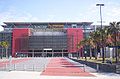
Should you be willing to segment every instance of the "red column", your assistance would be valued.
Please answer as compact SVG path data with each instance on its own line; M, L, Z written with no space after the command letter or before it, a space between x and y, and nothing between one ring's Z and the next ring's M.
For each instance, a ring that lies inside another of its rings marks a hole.
M15 57L16 56L16 52L21 52L20 47L20 39L24 37L28 37L30 34L30 29L28 28L14 28L12 34L12 56Z
M69 28L67 29L68 43L68 52L77 52L79 49L78 50L77 45L83 38L83 30L80 28ZM73 45L73 46L72 47L72 45Z

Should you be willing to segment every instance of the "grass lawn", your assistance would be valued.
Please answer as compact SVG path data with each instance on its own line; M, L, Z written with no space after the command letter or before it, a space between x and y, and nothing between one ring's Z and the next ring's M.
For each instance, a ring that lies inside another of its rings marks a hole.
M83 57L79 58L78 60L88 61L98 63L102 63L102 58L97 58L97 61L93 56L90 60L90 57L86 57L88 58L85 60L85 57L81 58ZM106 60L111 60L110 58L105 58L105 62L106 64ZM114 62L115 64L115 59L116 58L112 59L113 64Z

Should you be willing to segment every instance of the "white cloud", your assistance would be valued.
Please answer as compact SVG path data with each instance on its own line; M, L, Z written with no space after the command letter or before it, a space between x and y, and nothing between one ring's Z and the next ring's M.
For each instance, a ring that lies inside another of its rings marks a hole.
M17 22L29 22L34 21L32 22L38 21L36 22L43 21L41 22L46 21L46 22L49 21L47 22L54 21L59 21L63 22L68 21L74 21L78 22L80 21L84 21L95 22L92 24L101 24L97 22L100 21L99 7L96 6L96 3L91 4L93 5L89 5L89 6L85 12L79 12L74 15L68 16L67 15L63 17L63 15L61 18L61 15L55 14L54 13L54 12L48 15L45 15L45 17L40 16L42 17L40 18L36 17L28 12L23 11L19 11L21 10L14 8L16 7L10 7L7 11L1 12L0 13L0 24L3 24L3 22L14 22L12 21ZM109 1L107 2L108 1L104 2L105 6L103 7L102 8L103 21L105 21L105 23L102 23L106 25L107 24L108 26L109 22L116 21L120 21L120 7L119 3L114 3Z
M116 3L110 2L105 2L105 4L104 2L105 6L102 6L102 12L103 24L105 25L109 25L109 22L118 21L120 21L120 5ZM90 21L94 22L94 24L98 24L96 25L100 24L100 14L99 13L100 7L96 6L96 4L94 3L91 5L90 6L87 11L87 12L82 15L87 15L84 17L88 17L87 20ZM99 20L99 24L98 22Z
M20 11L13 7L10 7L7 11L3 12L0 13L0 25L2 25L4 21L5 22L26 22L35 21L39 21L39 19L35 17L33 17L30 13L26 12ZM1 28L0 26L0 31L3 30L2 26Z
M114 3L110 3L106 5L105 8L104 15L105 13L104 18L104 19L110 22L115 21L120 21L120 5Z

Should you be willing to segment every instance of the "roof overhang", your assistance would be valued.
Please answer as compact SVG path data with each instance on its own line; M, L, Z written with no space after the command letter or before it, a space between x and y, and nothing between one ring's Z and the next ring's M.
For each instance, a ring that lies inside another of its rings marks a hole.
M92 24L94 22L4 22L4 24L75 24L73 23L78 24Z

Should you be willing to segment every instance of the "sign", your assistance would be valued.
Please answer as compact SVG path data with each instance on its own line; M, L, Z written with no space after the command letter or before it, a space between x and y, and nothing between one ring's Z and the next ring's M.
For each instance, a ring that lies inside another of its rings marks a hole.
M62 24L50 24L49 23L48 28L64 28L64 25Z
M52 48L45 48L42 50L52 50Z
M47 25L33 25L34 28L47 28Z

